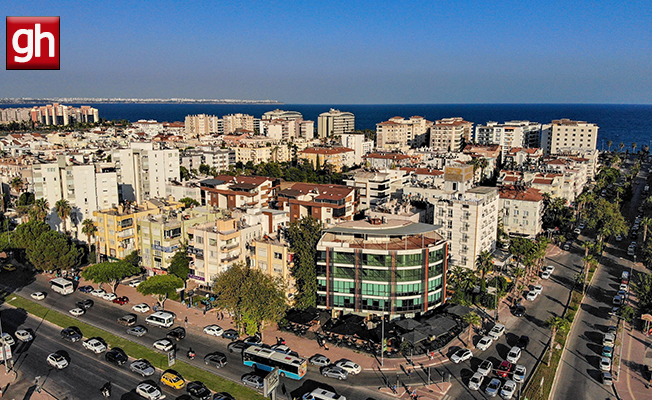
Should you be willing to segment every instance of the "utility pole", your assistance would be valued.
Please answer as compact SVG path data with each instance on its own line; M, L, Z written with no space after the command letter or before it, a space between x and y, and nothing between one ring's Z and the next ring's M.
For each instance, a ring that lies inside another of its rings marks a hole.
M384 329L384 313L381 318L382 318L381 323L381 367L384 367L384 352L385 348Z

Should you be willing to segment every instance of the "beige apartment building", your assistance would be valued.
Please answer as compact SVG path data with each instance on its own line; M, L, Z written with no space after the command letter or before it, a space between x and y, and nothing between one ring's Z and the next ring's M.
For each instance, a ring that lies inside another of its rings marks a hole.
M191 138L223 133L222 126L222 122L218 116L202 114L196 115L189 115L185 117L185 134L186 138Z
M293 259L293 253L290 252L287 243L276 238L265 236L250 243L251 252L250 256L251 266L259 269L271 277L283 279L286 289L286 295L289 300L294 298L296 291L295 281L290 272L294 266Z
M547 154L557 154L575 150L596 150L597 146L597 139L599 127L596 124L583 121L576 121L568 119L561 119L559 120L553 120L549 130L544 130L542 136L541 145Z
M461 151L464 144L470 141L472 133L473 123L466 121L460 117L456 117L437 120L430 130L430 148L435 151L452 152L457 152Z
M355 129L355 117L353 113L345 112L335 109L330 109L329 111L319 115L318 120L318 137L323 138L341 135L347 133L353 132Z
M404 151L412 147L421 147L427 145L428 134L434 123L419 116L412 116L407 121L404 117L397 116L376 125L376 146L378 150L383 150L387 151L394 150Z
M331 165L333 172L341 172L344 167L350 167L354 165L355 155L353 149L341 147L325 148L314 148L307 148L304 150L299 152L298 157L300 159L308 160L315 169L320 169L327 165Z
M539 190L527 186L511 185L501 187L499 195L500 199L500 206L504 230L511 236L531 238L534 239L542 231L543 203L543 196Z
M254 132L254 117L246 114L237 113L235 114L224 115L222 119L223 120L224 134L228 135L233 133L237 131L238 129L242 129L247 131Z

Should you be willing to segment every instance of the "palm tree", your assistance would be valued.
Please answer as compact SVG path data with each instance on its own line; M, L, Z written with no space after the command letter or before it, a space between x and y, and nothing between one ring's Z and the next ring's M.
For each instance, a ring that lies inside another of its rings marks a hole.
M93 221L89 219L85 219L82 223L82 233L88 236L88 240L89 254L91 251L91 245L92 237L94 237L98 230Z
M493 254L489 251L482 251L478 256L476 263L476 271L480 273L481 277L481 286L483 292L486 286L485 279L485 274L492 272L494 266L493 259Z
M634 154L637 146L637 143L635 142L633 142L632 145L633 152Z
M610 150L613 143L611 140L608 140L607 143L609 152L611 152L611 150Z
M622 142L619 144L620 152L622 152L622 151L625 146L624 142Z
M476 327L481 326L482 322L482 319L473 311L461 317L464 322L469 324L469 336L468 340L469 346L470 347L472 343L472 338L473 328Z
M649 224L650 225L652 225L652 218L648 217L645 217L641 219L640 224L643 225L644 229L643 243L645 244L646 242L647 232Z
M17 176L12 179L10 183L10 187L20 195L20 191L21 192L24 185L22 178Z
M55 208L58 215L61 220L63 221L64 225L64 231L66 231L67 219L70 215L72 210L72 208L68 200L64 199L61 199L55 203Z
M551 316L546 322L546 324L551 330L551 337L549 353L548 362L547 364L550 365L553 351L555 343L555 337L558 330L562 332L566 331L569 327L569 322L564 318Z
M48 201L42 198L36 200L32 206L33 215L30 215L30 217L34 217L35 219L40 221L45 222L45 221L50 210Z

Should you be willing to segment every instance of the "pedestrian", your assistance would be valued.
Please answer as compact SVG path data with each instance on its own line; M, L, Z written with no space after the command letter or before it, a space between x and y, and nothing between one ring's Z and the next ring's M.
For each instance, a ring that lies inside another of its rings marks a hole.
M411 394L411 398L414 398L412 399L416 400L418 399L418 395L417 394L416 389L414 389Z
M220 319L223 320L224 319L224 315L221 311L220 313Z
M186 315L184 322L185 327L187 328L188 324L188 318Z
M411 377L412 373L412 368L408 368L407 375L408 373L408 377Z
M326 343L324 343L324 348L327 352L329 349Z
M397 385L395 384L392 388L392 392L395 394L397 394Z
M285 395L287 394L287 390L285 384L283 383L281 387L282 394Z

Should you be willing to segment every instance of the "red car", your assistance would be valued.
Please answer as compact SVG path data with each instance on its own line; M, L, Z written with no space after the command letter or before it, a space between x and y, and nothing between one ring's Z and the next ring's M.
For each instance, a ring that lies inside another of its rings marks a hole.
M512 363L509 362L505 360L503 361L502 361L496 372L497 375L505 378L508 377L508 376L511 371L513 367Z
M124 296L120 297L119 297L113 300L113 303L120 304L118 305L123 305L129 302L129 301L128 297Z

